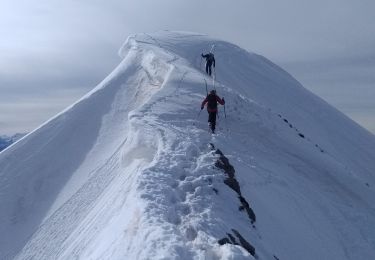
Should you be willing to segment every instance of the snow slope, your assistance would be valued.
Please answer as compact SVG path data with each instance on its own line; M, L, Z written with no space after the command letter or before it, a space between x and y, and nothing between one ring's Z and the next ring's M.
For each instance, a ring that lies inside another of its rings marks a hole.
M263 57L246 51L230 43L193 33L166 31L152 34L139 34L129 37L120 51L123 61L105 80L83 98L10 147L0 153L0 259L254 259L375 259L375 137L304 88L287 73ZM199 113L200 104L206 94L204 79L226 99L226 119L222 108L219 113L218 134L213 136L207 132L207 112ZM200 53L209 50L214 43L217 63L215 81L203 74Z
M11 136L5 136L7 135L0 136L0 151L4 150L7 147L21 138L26 134L20 133L18 133Z

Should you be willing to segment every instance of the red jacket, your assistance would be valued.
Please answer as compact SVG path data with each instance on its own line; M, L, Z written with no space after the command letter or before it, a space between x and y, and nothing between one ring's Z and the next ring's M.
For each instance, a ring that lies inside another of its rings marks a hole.
M201 109L203 109L205 105L208 101L209 96L213 95L214 94L209 94L203 101L201 105ZM215 94L216 100L219 104L223 105L225 104L225 100L223 100ZM210 112L217 112L217 104L215 109L211 108L210 109L207 105L207 111Z

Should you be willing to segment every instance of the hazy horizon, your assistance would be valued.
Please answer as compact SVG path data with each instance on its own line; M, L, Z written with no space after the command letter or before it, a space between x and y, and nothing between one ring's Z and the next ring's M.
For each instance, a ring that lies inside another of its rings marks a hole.
M77 100L93 88L111 72L121 60L117 54L118 50L128 36L133 33L150 32L166 29L201 32L236 44L241 47L264 56L284 69L291 74L308 89L322 98L371 132L375 134L375 87L375 33L373 13L375 2L367 0L356 2L345 0L313 1L315 2L288 0L281 2L275 0L257 1L239 0L235 4L222 0L201 2L194 0L188 2L140 0L135 3L131 1L110 0L105 3L98 1L36 1L32 2L3 0L0 10L0 27L2 38L0 45L0 135L21 132L29 132Z

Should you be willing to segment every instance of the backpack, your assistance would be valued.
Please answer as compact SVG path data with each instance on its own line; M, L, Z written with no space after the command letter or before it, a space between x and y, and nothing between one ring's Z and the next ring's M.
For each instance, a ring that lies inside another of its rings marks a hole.
M217 102L216 95L212 94L209 94L207 97L207 107L211 110L216 110L217 108Z
M209 55L208 53L207 62L208 62L212 63L214 59L214 56L211 52Z

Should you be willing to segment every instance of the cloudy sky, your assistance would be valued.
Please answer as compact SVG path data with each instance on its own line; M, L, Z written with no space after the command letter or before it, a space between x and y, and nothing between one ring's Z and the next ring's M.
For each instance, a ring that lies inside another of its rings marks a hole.
M0 134L11 134L30 131L86 93L102 80L121 61L116 52L129 34L140 32L152 32L160 30L181 30L205 33L237 44L244 48L262 55L279 65L289 72L307 88L321 97L375 134L375 1L371 0L282 0L184 0L33 0L0 0Z

